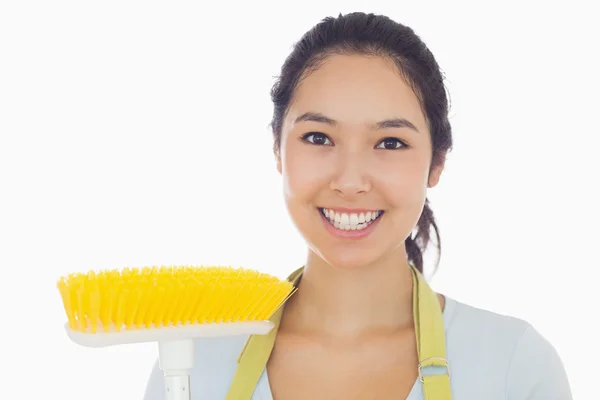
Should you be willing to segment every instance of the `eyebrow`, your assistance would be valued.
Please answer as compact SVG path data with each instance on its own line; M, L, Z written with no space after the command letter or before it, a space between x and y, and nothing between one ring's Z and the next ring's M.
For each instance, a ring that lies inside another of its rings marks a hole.
M419 132L415 125L408 120L404 118L391 118L376 123L371 125L372 128L377 130L389 128L408 128L413 130ZM322 114L317 112L306 112L295 119L296 123L304 121L309 121L327 124L333 127L337 127L339 122Z

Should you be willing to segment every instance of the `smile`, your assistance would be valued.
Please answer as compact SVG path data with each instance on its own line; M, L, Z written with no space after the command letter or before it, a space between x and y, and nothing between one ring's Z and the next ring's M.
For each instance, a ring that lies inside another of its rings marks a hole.
M320 212L331 225L336 228L343 231L359 231L364 230L380 218L383 213L381 210L376 210L357 213L351 213L341 212L331 209L318 208Z

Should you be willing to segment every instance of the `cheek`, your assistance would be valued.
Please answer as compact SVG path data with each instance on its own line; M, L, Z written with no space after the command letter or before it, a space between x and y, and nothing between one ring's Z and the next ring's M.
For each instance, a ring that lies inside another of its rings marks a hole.
M392 160L387 160L381 163L377 173L373 174L373 178L377 181L377 185L386 195L388 202L399 207L403 206L407 206L413 203L418 206L423 202L426 196L429 164L426 158L416 152L407 152L401 157L396 157Z
M284 192L287 199L291 201L304 201L313 198L322 188L327 182L327 174L324 173L325 161L320 157L311 156L301 143L295 144L289 143L283 151L282 165L283 169Z

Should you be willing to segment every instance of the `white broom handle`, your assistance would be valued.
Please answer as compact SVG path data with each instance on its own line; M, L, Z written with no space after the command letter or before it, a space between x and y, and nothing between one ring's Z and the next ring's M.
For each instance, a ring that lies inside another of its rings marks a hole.
M165 396L166 400L191 400L190 385L190 379L189 375L175 375L169 376L165 375L164 379L165 387Z
M190 383L190 374L193 367L194 355L194 343L192 339L178 340L159 342L159 362L161 370L164 372L165 396L166 400L191 400Z

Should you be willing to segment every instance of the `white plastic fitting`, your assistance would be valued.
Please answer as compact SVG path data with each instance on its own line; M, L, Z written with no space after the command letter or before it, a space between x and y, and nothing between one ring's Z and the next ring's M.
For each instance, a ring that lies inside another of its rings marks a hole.
M166 400L191 400L190 385L190 375L193 368L194 360L194 344L193 339L180 339L182 340L158 341L159 353L159 364L160 368L164 373L165 395Z

